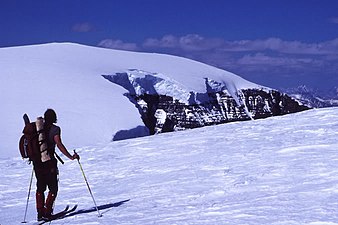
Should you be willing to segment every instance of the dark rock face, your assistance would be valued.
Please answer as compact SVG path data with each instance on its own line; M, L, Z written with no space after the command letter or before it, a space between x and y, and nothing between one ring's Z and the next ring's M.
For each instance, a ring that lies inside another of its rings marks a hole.
M231 89L231 94L226 85L208 78L204 78L205 92L201 93L186 90L184 86L170 79L155 73L151 73L135 69L131 69L126 72L109 75L103 75L104 78L126 89L127 93L125 95L138 109L144 124L149 130L150 134L174 131L225 123L229 122L263 118L297 112L309 109L309 107L303 105L287 95L277 91L265 88L259 89ZM163 95L158 92L167 93Z
M298 112L310 108L300 104L295 100L285 94L273 90L269 92L255 89L242 90L240 98L243 102L237 103L233 97L223 92L215 92L207 93L209 100L199 104L186 104L182 103L170 96L144 94L140 96L133 94L127 94L128 98L133 102L138 109L144 123L149 130L151 134L181 130L236 121L264 118Z

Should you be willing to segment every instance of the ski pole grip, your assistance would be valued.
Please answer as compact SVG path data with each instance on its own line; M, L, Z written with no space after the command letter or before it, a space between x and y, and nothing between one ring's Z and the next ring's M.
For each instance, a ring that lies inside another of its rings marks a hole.
M75 149L73 150L75 155L76 154L77 154ZM78 157L77 160L78 161L79 161Z

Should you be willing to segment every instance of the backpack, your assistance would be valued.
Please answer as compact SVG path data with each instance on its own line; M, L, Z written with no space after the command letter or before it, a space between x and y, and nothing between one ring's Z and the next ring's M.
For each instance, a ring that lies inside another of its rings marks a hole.
M23 134L20 139L19 144L19 148L22 158L27 159L28 157L29 161L31 161L36 162L41 161L40 147L39 142L39 135L37 131L36 123L34 122L30 122L28 117L26 113L24 116L25 125L23 130Z
M45 162L51 160L52 158L48 150L48 132L44 128L44 121L42 117L37 118L36 122L30 122L29 118L25 113L23 117L25 124L25 126L23 130L23 134L19 141L19 147L20 153L23 159L29 159L29 161L38 162ZM64 164L63 160L54 152L54 156L63 164Z

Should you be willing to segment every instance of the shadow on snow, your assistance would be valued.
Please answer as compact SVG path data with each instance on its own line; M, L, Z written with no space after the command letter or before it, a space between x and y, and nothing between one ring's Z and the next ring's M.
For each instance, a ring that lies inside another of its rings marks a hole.
M127 202L131 200L129 198L128 200L120 201L121 202L111 203L107 204L98 206L98 209L101 210L110 209L114 207L118 207ZM97 211L96 207L91 207L93 208L85 209L78 210L72 213L70 213L64 216L63 218L70 217L76 215L87 213L93 212ZM103 214L109 211L109 210L104 211L106 212L100 213Z

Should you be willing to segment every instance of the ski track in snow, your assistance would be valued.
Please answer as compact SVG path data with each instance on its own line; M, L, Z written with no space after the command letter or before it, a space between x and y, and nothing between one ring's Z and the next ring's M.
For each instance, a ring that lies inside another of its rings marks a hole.
M105 146L87 147L77 150L81 157L81 162L98 206L103 206L128 200L118 207L110 207L100 210L104 217L98 218L96 211L75 215L51 223L56 224L92 225L101 224L258 224L294 225L292 224L329 225L338 224L338 108L312 110L296 114L253 121L238 122L203 128L115 142ZM31 170L31 166L26 165L20 158L0 160L0 190L0 225L20 224L23 219ZM90 210L94 205L76 161L65 160L66 165L59 165L60 173L60 189L56 204L56 211L60 210L67 204L79 204L78 209ZM28 209L27 220L34 221L36 216L35 209L35 186L33 186Z

